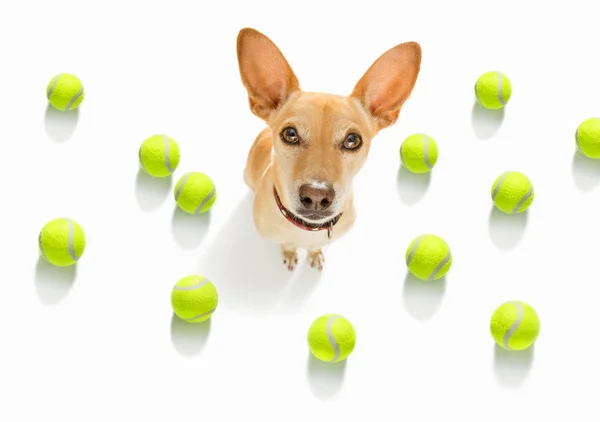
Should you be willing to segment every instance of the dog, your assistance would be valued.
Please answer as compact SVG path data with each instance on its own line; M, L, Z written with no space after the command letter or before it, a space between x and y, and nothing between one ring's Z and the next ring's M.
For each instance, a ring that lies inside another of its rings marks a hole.
M237 55L241 80L247 92L249 105L253 114L263 120L268 125L256 138L249 152L243 176L245 182L254 192L253 215L255 225L260 235L281 245L284 265L292 272L298 263L298 248L306 249L310 266L321 271L325 260L322 251L323 246L343 236L355 222L352 181L366 161L372 140L380 130L391 126L397 121L401 108L412 92L420 70L422 52L419 44L415 42L402 43L388 50L375 61L358 82L348 97L302 91L297 78L285 57L274 43L265 35L252 28L243 28L237 36Z

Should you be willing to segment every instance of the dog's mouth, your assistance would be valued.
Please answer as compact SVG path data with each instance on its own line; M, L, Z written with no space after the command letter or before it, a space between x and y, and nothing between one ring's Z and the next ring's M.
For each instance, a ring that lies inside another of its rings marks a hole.
M313 231L328 230L328 237L331 238L333 231L333 227L339 220L343 214L343 212L324 222L318 223L312 223L298 216L290 211L283 205L275 187L273 187L273 190L276 203L283 216L291 223L298 227L308 231Z

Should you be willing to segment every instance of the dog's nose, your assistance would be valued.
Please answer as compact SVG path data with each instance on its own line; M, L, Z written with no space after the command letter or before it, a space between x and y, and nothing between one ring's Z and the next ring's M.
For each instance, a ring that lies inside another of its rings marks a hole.
M320 185L310 184L305 184L300 187L299 192L300 200L306 210L307 209L317 211L321 211L327 209L332 203L335 196L335 192L331 186L327 184Z

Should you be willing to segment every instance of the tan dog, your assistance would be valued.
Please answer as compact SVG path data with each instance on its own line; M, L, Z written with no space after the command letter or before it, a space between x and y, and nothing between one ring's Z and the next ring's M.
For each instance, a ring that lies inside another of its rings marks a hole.
M412 91L420 69L421 51L419 44L412 42L401 44L384 53L368 70L357 84L349 97L318 93L303 92L293 71L281 52L269 38L253 29L246 28L240 31L237 41L237 52L241 79L247 91L252 112L267 123L268 127L259 134L250 150L244 175L245 182L255 191L254 210L255 225L262 236L281 244L285 263L291 271L298 264L297 248L306 248L311 266L322 270L324 260L321 247L349 231L355 219L352 180L366 161L372 139L379 131L396 123L401 107Z

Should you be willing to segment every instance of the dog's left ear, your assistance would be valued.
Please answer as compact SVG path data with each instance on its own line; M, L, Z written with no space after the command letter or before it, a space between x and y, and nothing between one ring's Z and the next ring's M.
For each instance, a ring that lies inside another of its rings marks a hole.
M273 113L281 107L292 93L300 89L298 80L284 56L275 44L263 34L251 28L245 28L240 31L237 40L237 51L240 74L244 85L248 93L250 108L255 115L267 122Z
M396 46L379 57L367 71L357 84L351 96L358 99L365 109L376 122L379 130L394 124L398 118L401 107L410 95L416 82L420 70L421 58L421 46L415 42L408 42Z

